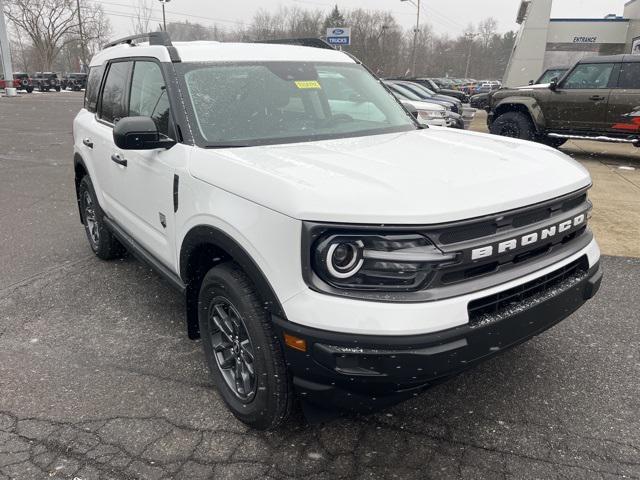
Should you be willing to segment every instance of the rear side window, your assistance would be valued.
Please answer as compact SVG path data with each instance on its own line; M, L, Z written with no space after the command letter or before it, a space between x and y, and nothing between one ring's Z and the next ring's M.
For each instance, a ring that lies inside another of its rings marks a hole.
M636 89L640 90L640 62L636 62L632 63L624 63L622 66L622 70L619 79L618 88L623 89Z
M90 68L85 95L85 108L89 111L95 113L97 109L99 90L104 71L104 65L93 67Z
M120 119L127 116L127 110L125 102L131 62L117 62L111 64L108 71L104 85L100 105L99 118L107 122L115 124Z
M564 82L563 88L568 89L605 89L609 88L609 84L614 68L615 64L609 63L603 63L599 64L581 64L575 67Z

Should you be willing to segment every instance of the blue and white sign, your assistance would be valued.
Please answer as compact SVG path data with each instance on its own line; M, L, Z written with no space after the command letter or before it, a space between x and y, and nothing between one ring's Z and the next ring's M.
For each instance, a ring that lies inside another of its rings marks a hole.
M343 28L341 27L339 28L328 28L326 36L327 38L327 43L332 45L347 46L351 44L351 28L347 27Z

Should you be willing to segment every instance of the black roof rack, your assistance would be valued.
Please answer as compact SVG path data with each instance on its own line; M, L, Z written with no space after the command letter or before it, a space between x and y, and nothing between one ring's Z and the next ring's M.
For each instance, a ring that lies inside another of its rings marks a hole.
M166 46L172 62L176 63L181 61L177 51L173 45L169 34L164 31L158 31L156 32L151 32L129 36L111 42L104 45L104 48L107 48L123 44L135 45L135 41L138 40L148 39L150 46Z
M335 50L335 48L322 39L316 38L293 38L289 39L281 39L263 40L259 40L252 43L262 43L277 44L294 45L310 47Z

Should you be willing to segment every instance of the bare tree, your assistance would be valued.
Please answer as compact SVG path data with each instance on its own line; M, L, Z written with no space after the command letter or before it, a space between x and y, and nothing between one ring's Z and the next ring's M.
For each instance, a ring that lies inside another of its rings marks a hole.
M152 14L152 0L137 0L134 16L131 21L134 34L143 34L149 32Z
M72 43L78 44L81 40L79 35L77 2L73 0L12 0L8 4L5 12L10 21L16 29L18 35L25 34L29 37L38 56L38 66L43 70L51 70L57 57L65 46ZM109 25L100 5L94 6L83 0L80 7L85 30L84 40L87 46L96 48L98 42L108 35ZM89 59L83 58L81 62L86 63Z

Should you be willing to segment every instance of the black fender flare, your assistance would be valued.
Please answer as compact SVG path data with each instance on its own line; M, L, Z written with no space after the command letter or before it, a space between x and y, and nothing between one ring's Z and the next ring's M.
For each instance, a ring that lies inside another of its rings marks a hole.
M79 153L74 153L74 181L76 193L76 197L80 218L80 222L84 224L82 209L80 203L79 186L83 176L78 174L82 172L86 175L89 175L89 172L87 168L83 158Z
M213 259L207 267L210 268L226 260L233 260L240 266L253 282L259 295L263 301L265 308L269 313L285 318L283 307L269 281L264 273L251 256L238 242L225 232L218 228L208 225L199 225L192 228L185 237L181 245L179 262L180 276L186 287L187 319L187 326L189 338L199 338L197 310L200 282L206 272L194 273L198 271L197 265L192 264L199 259L198 255L193 255L201 248L215 248L217 260Z

